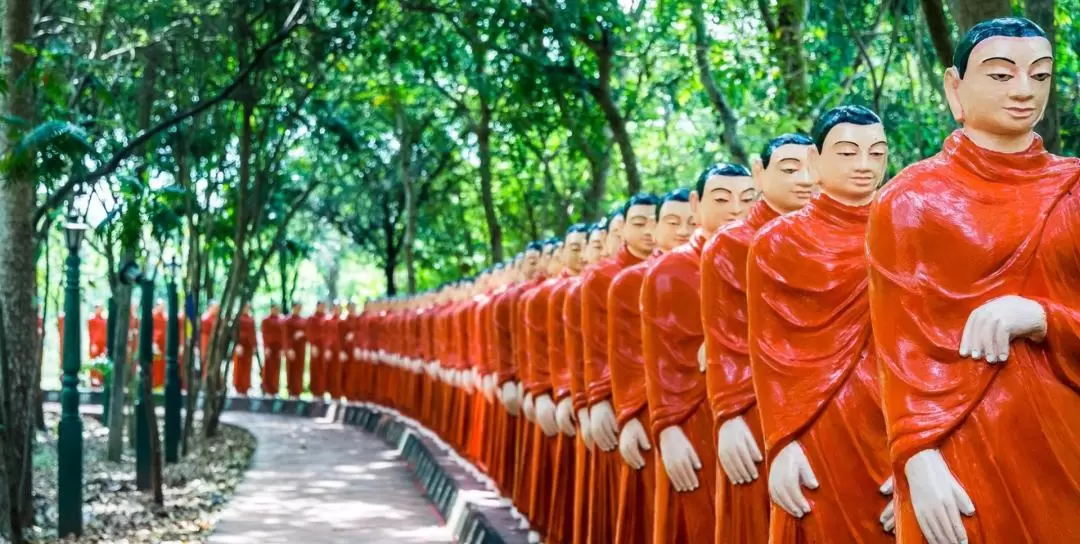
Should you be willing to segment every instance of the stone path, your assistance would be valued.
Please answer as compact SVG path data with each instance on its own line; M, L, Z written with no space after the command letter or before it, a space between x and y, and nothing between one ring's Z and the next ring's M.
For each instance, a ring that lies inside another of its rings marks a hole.
M252 465L223 514L209 542L215 544L433 543L453 541L437 512L414 483L406 465L381 440L358 429L314 420L282 416L226 412L222 420L249 429L259 442Z

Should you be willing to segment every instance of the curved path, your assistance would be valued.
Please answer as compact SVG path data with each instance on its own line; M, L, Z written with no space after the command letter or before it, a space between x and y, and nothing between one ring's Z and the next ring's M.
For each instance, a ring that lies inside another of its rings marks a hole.
M227 411L222 420L248 429L258 441L253 463L224 511L209 542L213 544L239 544L416 543L453 542L450 534L436 510L416 486L405 462L380 439L357 428L311 419Z

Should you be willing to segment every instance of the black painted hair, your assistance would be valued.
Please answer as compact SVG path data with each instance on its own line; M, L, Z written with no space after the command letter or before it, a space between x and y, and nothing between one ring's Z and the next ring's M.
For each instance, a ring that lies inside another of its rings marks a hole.
M705 186L709 178L716 176L730 177L751 176L750 171L744 166L738 164L721 162L710 166L703 171L699 176L695 185L695 190L700 198L703 197Z
M596 231L600 231L607 232L607 223L606 218L589 225L587 231L589 235Z
M855 105L843 105L827 111L820 116L815 123L812 130L812 135L815 146L819 152L823 150L823 144L830 131L837 125L846 123L864 126L882 123L880 117L871 110L863 106Z
M661 202L659 197L651 193L646 193L638 193L627 200L622 209L622 214L625 220L627 216L628 212L633 206L644 205L659 206Z
M582 223L577 223L570 226L567 231L567 236L574 233L587 233L589 229L589 225Z
M616 217L622 217L625 219L624 211L624 207L621 205L613 208L608 214L604 221L605 229L609 227Z
M798 145L813 145L814 141L804 134L788 133L772 139L764 147L760 155L763 167L768 168L774 151L782 146L791 144Z
M656 217L659 221L661 214L662 204L670 201L675 202L689 202L689 198L690 190L687 188L677 188L665 194L661 200L661 205L656 207Z
M526 247L525 252L534 251L538 252L542 252L544 243L541 241L534 241L529 243Z
M993 37L1034 38L1046 38L1046 34L1041 27L1029 19L1018 17L1005 17L983 21L971 28L966 34L955 50L952 64L957 68L961 79L965 76L971 52L979 43Z
M557 247L561 244L561 240L556 237L552 237L547 239L543 243L543 248L546 249L549 247Z

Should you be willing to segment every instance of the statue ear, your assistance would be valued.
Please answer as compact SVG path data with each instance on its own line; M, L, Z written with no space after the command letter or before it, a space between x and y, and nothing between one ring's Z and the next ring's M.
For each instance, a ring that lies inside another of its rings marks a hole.
M763 189L763 185L765 169L762 159L759 157L755 157L752 161L751 166L752 174L752 178L755 189L760 193Z
M953 116L958 123L963 124L965 120L965 116L959 95L959 86L962 81L956 66L947 69L944 78L944 87L946 98Z
M816 145L811 145L807 153L807 173L809 174L809 178L817 183L820 183L820 170L819 165L821 157Z

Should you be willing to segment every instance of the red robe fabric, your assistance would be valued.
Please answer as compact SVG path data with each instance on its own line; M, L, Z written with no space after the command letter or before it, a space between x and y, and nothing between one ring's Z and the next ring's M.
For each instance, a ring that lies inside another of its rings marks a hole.
M514 357L513 334L513 310L521 290L519 286L513 286L495 297L492 321L493 366L495 370L497 385L501 388L504 383L515 380L516 368ZM519 470L515 464L519 422L519 416L512 416L502 408L496 408L500 418L501 431L498 440L498 449L500 453L493 476L503 496L514 497L514 476Z
M646 383L653 441L659 453L659 434L668 427L679 426L686 435L702 463L702 469L697 472L699 487L692 492L676 493L661 463L655 463L656 489L654 499L654 542L704 542L714 539L715 443L712 418L707 405L704 377L697 357L704 340L700 309L700 262L706 234L697 229L689 242L658 258L646 273L641 293L642 333L646 373Z
M897 482L897 539L902 542L923 541L912 507L903 468L910 456L927 448L939 448L948 466L975 504L976 514L963 520L970 543L1073 542L1080 540L1080 447L1076 416L1080 411L1080 384L1077 316L1080 209L1076 197L1080 162L1050 155L1037 137L1029 149L1013 155L982 150L958 130L947 139L940 154L905 169L883 190L871 213L867 247L871 266L870 304L883 382L884 406L890 441L890 455ZM1047 337L1041 344L1019 339L1012 341L1007 362L994 364L958 356L958 347L967 318L974 309L1003 295L1016 295L1042 302L1047 315Z
M95 313L88 321L89 350L88 354L91 361L106 355L107 337L107 319L99 313ZM104 378L102 373L98 370L92 369L90 373L91 387L99 387L103 385Z
M208 310L202 314L200 321L200 363L202 371L202 376L205 378L209 364L209 345L213 328L215 326L217 315Z
M535 517L531 509L534 491L530 468L537 450L534 429L535 425L522 416L518 418L518 427L517 432L520 437L516 446L514 492L513 502L526 518L535 523ZM515 358L518 362L517 379L524 384L528 382L528 325L526 319L528 302L539 285L544 279L538 278L531 282L526 282L514 308L513 316L515 327L513 338Z
M325 322L328 315L324 312L317 311L307 318L305 335L310 346L309 377L309 389L314 398L322 398L326 391L325 334Z
M297 397L304 391L304 370L307 352L307 341L305 329L308 321L300 314L292 313L285 318L283 327L284 333L283 346L286 351L286 386L289 397ZM293 353L293 357L287 356L290 349Z
M163 387L165 382L165 352L167 320L166 311L155 308L152 313L153 317L152 326L152 340L154 348L154 353L152 359L152 383L154 388Z
M343 352L343 337L341 329L341 315L337 313L332 313L326 316L324 323L324 343L326 347L324 355L325 365L326 389L332 399L337 400L342 396L342 370L345 364L341 359Z
M523 380L525 392L532 394L534 399L551 394L550 368L548 349L550 341L547 314L552 289L560 282L562 278L549 278L531 291L527 298L525 316L527 330L526 367ZM540 425L532 425L532 454L530 473L532 491L529 510L532 515L532 520L540 534L547 536L554 534L550 525L551 503L553 498L552 473L554 440L543 433Z
M566 498L575 496L575 438L566 436L561 432L552 440L550 475L553 499L551 503L549 540L555 542L565 542L573 539L573 526L574 518L573 501ZM548 367L550 390L556 408L561 400L569 396L569 369L567 365L565 331L563 324L563 312L567 292L574 278L564 274L552 288L548 301L547 316L548 344Z
M839 540L888 543L893 538L882 530L879 518L889 499L877 491L892 473L889 465L870 323L864 234L870 206L850 207L821 193L803 209L769 223L754 237L747 260L747 289L751 366L763 427L767 461L770 465L778 452L793 441L799 441L821 486L816 490L803 489L812 512L799 520L773 505L770 522L770 543Z
M712 237L703 249L701 266L702 320L705 332L706 356L706 383L714 424L713 436L717 436L721 424L737 416L744 417L761 451L765 452L760 416L754 392L749 355L746 298L746 260L750 242L757 231L779 215L762 199L752 207L746 219L723 228ZM760 463L758 478L751 484L733 485L721 467L717 466L716 520L716 542L764 542L768 540L770 501L766 466Z
M263 369L261 379L261 388L263 393L267 395L276 396L279 390L280 370L285 331L284 320L282 316L268 315L260 324L263 341Z
M586 271L583 281L582 294L582 331L586 394L590 406L611 399L611 384L608 360L608 293L611 282L618 272L641 261L623 246L615 256ZM592 484L593 496L590 502L590 541L595 542L613 542L618 511L618 477L623 462L617 450L605 452L595 447L592 474Z
M557 395L568 395L572 398L575 418L578 410L588 407L587 396L585 388L582 328L581 329L582 305L583 270L582 275L571 278L568 284L562 312L566 363L569 379L566 385L568 390ZM575 544L586 544L589 534L589 506L591 502L592 492L590 479L593 460L593 453L586 446L581 437L580 424L575 437L575 458L572 533L571 541Z
M243 348L243 354L234 354L234 362L232 371L233 384L238 394L246 395L251 386L252 361L256 344L256 338L255 321L251 315L242 313L239 317L237 330L236 345Z
M608 295L608 351L614 405L620 430L630 421L639 419L648 434L651 424L647 409L646 379L644 355L642 344L641 289L645 273L658 257L654 257L625 269L614 277ZM646 466L637 470L624 463L620 465L618 495L619 500L615 536L615 542L645 544L653 542L653 520L656 464L654 448L641 451Z

